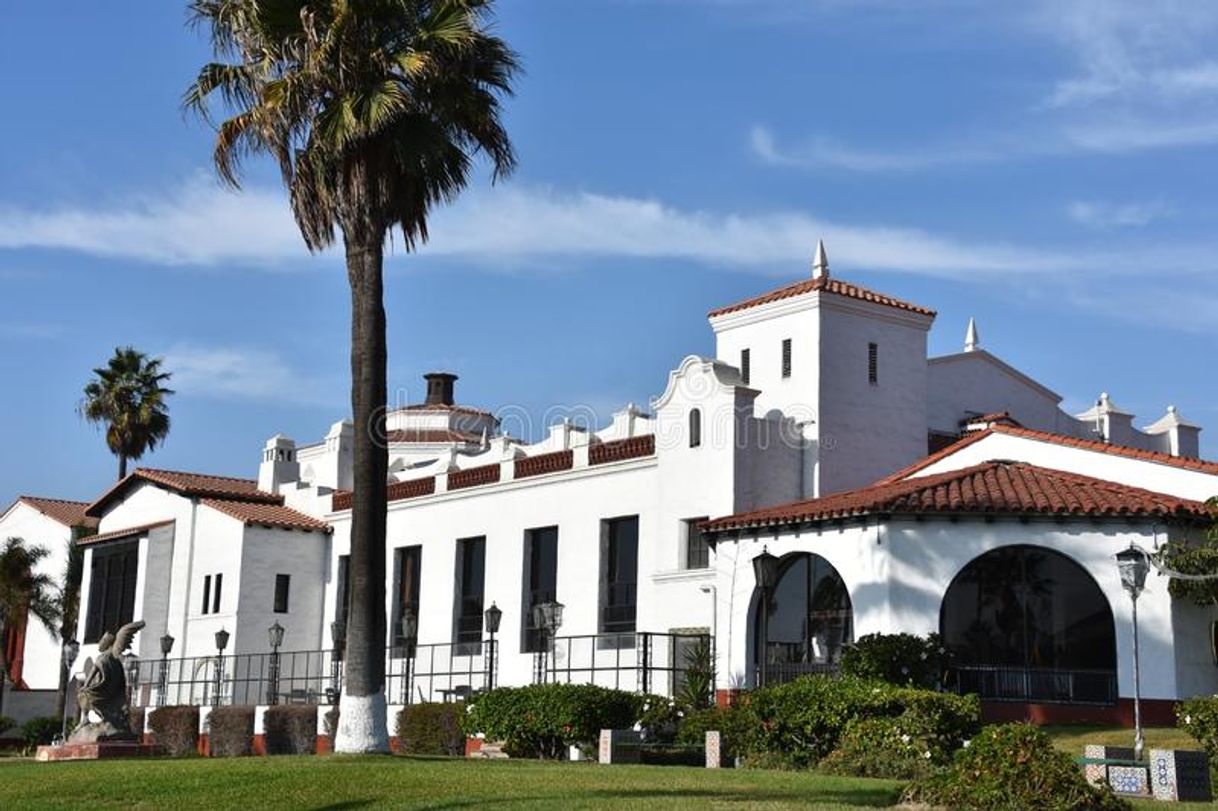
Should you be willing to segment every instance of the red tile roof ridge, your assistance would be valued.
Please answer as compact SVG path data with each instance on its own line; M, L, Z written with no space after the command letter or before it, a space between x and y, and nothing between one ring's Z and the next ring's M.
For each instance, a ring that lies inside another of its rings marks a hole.
M811 278L806 278L748 299L710 311L707 318L711 318L818 291L869 302L932 317L936 316L936 311L830 276L822 276Z
M176 523L174 519L167 519L106 532L80 538L76 543L84 545L128 537Z
M25 494L17 496L10 508L18 503L23 503L50 519L70 528L80 526L89 527L96 526L97 520L87 516L85 512L89 506L89 502L75 500L36 496Z
M139 467L131 472L157 475L155 474L162 474L174 476L183 476L212 479L249 484L256 487L258 483L256 479L195 472L142 467Z
M203 498L200 503L245 523L289 529L330 532L332 528L327 523L295 509L281 504L270 504L229 499Z

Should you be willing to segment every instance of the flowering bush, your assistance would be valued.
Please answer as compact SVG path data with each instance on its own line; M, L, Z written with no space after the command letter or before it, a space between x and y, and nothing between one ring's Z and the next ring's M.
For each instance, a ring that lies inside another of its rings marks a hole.
M505 742L504 750L513 757L561 758L569 745L592 746L602 729L630 729L640 720L642 701L636 694L589 685L565 684L545 684L514 688L502 687L476 697L469 703L461 725L467 735L481 734L491 740Z
M933 689L939 688L950 665L951 656L938 634L931 634L924 638L905 633L893 634L868 634L844 649L840 664L841 674L863 679L875 679L899 685L907 685Z
M650 743L673 743L679 726L686 713L684 706L672 699L655 695L644 695L642 699L638 721L634 728L641 732L644 740Z
M897 779L912 779L926 777L936 768L950 762L952 753L949 743L916 719L904 715L897 717L864 718L851 722L844 731L835 750L819 764L820 771L837 775Z
M1199 742L1209 755L1211 776L1218 782L1218 696L1203 696L1184 701L1176 706L1178 726L1188 734Z
M1115 796L1108 786L1097 787L1089 784L1069 754L1056 750L1046 734L1030 724L1005 724L986 727L968 746L958 751L949 767L911 785L906 792L904 801L946 808L1003 811L1010 809L1042 809L1046 811L1129 811L1129 803Z

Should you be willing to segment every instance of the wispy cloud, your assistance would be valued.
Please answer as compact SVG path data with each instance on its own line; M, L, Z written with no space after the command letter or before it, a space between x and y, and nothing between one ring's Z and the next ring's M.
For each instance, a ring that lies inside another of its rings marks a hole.
M977 145L936 145L928 147L875 150L847 146L825 135L814 135L804 141L789 145L780 144L771 130L763 125L755 125L749 132L749 148L762 163L770 166L806 169L838 169L865 173L873 172L914 171L946 166L989 162L1002 159L1010 151L998 148L998 143L988 148Z
M1169 215L1172 211L1167 204L1161 201L1138 203L1118 203L1095 201L1072 201L1066 208L1067 214L1071 220L1089 227L1103 229L1141 227Z
M276 350L235 346L204 346L183 344L173 347L164 354L164 366L172 371L171 387L184 395L229 400L274 402L311 406L340 406L343 402L345 389L336 382L328 382L310 372L300 372Z
M0 336L24 339L39 340L52 340L61 337L63 333L63 327L58 324L39 322L31 322L6 320L0 321Z

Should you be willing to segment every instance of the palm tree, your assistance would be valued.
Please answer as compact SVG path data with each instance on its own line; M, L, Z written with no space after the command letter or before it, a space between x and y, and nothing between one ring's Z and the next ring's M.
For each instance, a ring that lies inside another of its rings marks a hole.
M87 421L105 426L107 446L119 459L118 479L126 477L128 459L140 459L164 440L171 428L165 399L174 392L164 386L172 374L161 370L162 358L150 358L130 346L117 348L105 367L93 369L95 377L84 387L84 397L78 410Z
M4 688L8 675L7 644L9 632L15 632L32 615L45 627L54 638L58 637L59 613L56 606L54 581L51 577L36 571L37 565L48 556L47 549L39 546L27 546L22 539L10 536L0 548L0 715L3 715Z
M515 153L500 119L500 99L511 94L518 58L502 40L490 34L491 0L190 0L194 24L208 28L219 62L203 66L184 104L209 120L208 101L218 96L232 116L218 125L214 157L220 179L237 188L242 160L257 153L271 156L277 163L306 246L313 252L332 246L341 230L352 303L351 326L352 411L355 425L349 607L344 685L336 750L350 752L388 752L384 683L386 632L385 559L387 448L379 442L387 398L385 315L383 301L383 250L390 233L399 230L407 252L428 238L428 216L435 206L452 201L465 186L479 156L487 157L495 180L514 169Z
M61 640L69 640L75 634L79 616L80 594L83 570L84 551L77 542L79 529L66 543L64 568L56 595L57 607L60 618L59 633ZM67 693L70 674L68 668L61 658L57 698L57 716L62 718L67 699Z

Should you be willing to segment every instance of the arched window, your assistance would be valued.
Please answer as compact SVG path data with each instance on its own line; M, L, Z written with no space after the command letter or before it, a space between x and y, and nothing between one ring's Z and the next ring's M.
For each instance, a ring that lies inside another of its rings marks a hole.
M971 561L952 581L942 602L940 626L945 644L953 651L960 690L992 698L1044 701L1097 702L1116 701L1116 646L1113 616L1107 599L1090 574L1079 563L1052 549L1019 544L992 550Z
M779 564L778 579L770 594L768 609L768 640L761 640L760 602L755 617L755 662L759 663L766 657L768 682L785 681L807 673L826 672L835 666L845 645L853 641L852 603L844 582L835 568L826 559L814 554L799 553L785 556Z
M689 447L693 448L700 447L702 440L702 415L700 409L694 408L689 413Z

